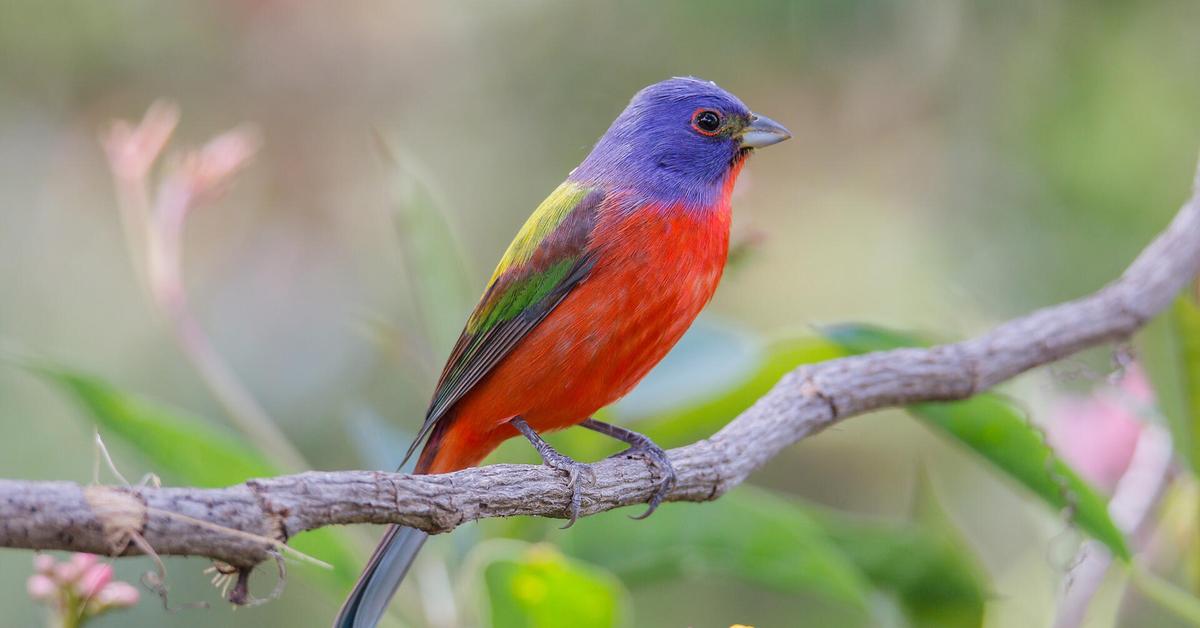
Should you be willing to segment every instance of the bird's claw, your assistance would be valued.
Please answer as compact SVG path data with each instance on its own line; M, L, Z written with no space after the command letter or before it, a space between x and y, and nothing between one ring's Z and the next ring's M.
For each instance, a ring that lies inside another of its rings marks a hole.
M568 522L560 529L566 529L572 527L578 519L582 503L582 487L579 480L581 475L586 475L589 482L594 484L596 480L594 471L590 465L576 461L556 451L551 451L542 456L545 465L567 474L567 486L571 493L571 499L568 508Z
M648 509L640 515L630 516L631 519L640 520L647 518L657 509L667 495L677 485L677 476L674 468L663 449L647 439L646 441L633 445L628 449L618 454L620 456L638 456L644 458L662 477L657 490L648 502Z

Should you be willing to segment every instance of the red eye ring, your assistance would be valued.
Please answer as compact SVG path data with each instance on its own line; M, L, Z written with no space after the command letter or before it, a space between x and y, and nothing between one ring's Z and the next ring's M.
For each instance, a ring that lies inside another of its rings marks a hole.
M710 109L700 108L693 112L691 119L691 125L694 130L702 135L711 137L717 135L720 131L724 120L722 115L718 112Z

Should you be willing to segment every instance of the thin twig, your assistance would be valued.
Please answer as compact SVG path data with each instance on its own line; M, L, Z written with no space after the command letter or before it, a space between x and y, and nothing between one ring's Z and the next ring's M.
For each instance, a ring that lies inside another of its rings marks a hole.
M1148 520L1169 482L1173 456L1172 442L1168 431L1156 424L1147 424L1143 427L1128 467L1118 483L1109 504L1109 512L1114 522L1122 532L1131 537L1135 537ZM1080 558L1065 578L1062 598L1056 611L1055 628L1077 628L1083 625L1092 599L1100 588L1112 562L1112 555L1102 543L1089 539L1081 547L1078 554Z

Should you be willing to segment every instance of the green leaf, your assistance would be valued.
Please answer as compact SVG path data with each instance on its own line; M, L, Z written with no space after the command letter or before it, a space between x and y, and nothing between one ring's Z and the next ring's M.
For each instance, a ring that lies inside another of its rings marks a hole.
M1083 530L1102 542L1125 561L1131 557L1124 537L1108 515L1107 501L1081 479L1078 474L1057 457L1039 432L1009 403L994 395L985 394L960 402L918 404L909 408L915 415L981 455L1057 509L1061 510L1073 505L1072 521Z
M604 570L567 557L548 545L533 545L491 561L482 569L490 611L490 625L508 628L551 628L568 625L578 628L610 628L625 624L627 596L619 580Z
M819 330L822 336L842 349L844 355L851 355L909 347L926 347L932 344L930 340L918 334L898 331L867 324L845 323L824 327Z
M1074 471L1058 458L1045 442L1042 434L1026 420L1022 413L997 395L985 393L964 401L914 404L909 411L928 424L982 456L1056 509L1073 508L1073 521L1083 530L1109 547L1116 556L1128 561L1130 553L1124 537L1109 516L1106 501ZM922 342L894 332L863 326L841 326L829 332L828 337L853 353L896 348L900 346L921 346Z
M1175 303L1170 316L1180 372L1183 382L1183 391L1186 403L1183 412L1169 415L1173 437L1177 444L1177 448L1190 463L1194 473L1200 474L1200 308L1189 296L1181 296Z
M831 540L864 574L877 588L890 592L897 598L911 624L925 628L980 628L983 624L986 594L980 571L962 547L921 526L868 522L855 522L843 517L827 523Z
M783 501L765 497L744 486L711 505L666 504L655 513L653 526L630 520L622 513L604 514L578 524L574 533L560 540L565 552L613 570L629 583L643 583L674 579L687 574L711 574L736 578L782 592L817 594L865 611L869 585L852 563L832 544L822 527L808 515Z
M253 477L267 477L277 474L278 470L233 433L135 395L126 393L97 377L66 369L47 365L36 365L31 370L54 384L88 412L97 423L102 435L106 433L115 434L138 449L154 466L156 473L172 480L200 487L221 487L239 483Z
M666 504L654 516L654 525L629 520L617 513L606 513L581 521L569 536L559 539L564 552L608 568L632 586L692 576L733 578L783 593L816 595L840 603L866 617L870 611L869 593L878 589L895 595L910 617L928 620L913 625L977 628L982 621L985 593L983 573L949 527L869 520L844 515L743 485L712 504Z
M235 434L179 411L122 391L100 378L57 366L26 361L24 367L53 384L83 408L96 423L102 435L114 435L138 449L151 464L156 473L173 482L200 487L221 487L240 483L255 477L271 477L280 471L261 454L247 445ZM346 538L331 528L301 533L288 542L299 551L334 565L334 572L312 571L339 591L353 583L357 576L358 556Z
M876 586L895 595L913 626L925 628L977 628L983 624L987 590L984 573L962 536L938 503L926 476L922 474L916 497L915 524L877 521L817 510L818 515L833 541Z

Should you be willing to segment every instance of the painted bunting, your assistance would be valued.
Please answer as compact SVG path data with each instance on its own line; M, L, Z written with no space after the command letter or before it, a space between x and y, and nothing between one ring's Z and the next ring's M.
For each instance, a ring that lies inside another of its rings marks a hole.
M650 515L675 483L675 474L663 450L642 434L591 419L590 415L628 393L677 342L713 294L726 262L731 219L731 189L751 151L789 139L790 134L782 125L750 111L739 99L710 82L692 78L671 78L640 90L579 166L534 211L503 256L447 361L421 428L405 460L423 443L415 473L444 473L477 465L504 440L522 434L535 446L545 464L566 473L572 492L569 527L580 510L580 478L589 468L552 449L538 434L578 425L624 441L653 467L660 484L643 517ZM338 628L375 627L427 535L420 530L394 526L387 531L333 625Z

